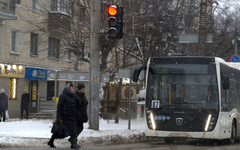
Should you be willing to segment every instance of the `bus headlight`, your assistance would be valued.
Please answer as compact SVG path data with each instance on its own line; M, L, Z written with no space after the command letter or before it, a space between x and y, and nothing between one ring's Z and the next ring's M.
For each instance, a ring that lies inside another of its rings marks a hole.
M209 113L205 126L205 131L209 131L208 130L211 119L212 115L210 114Z
M152 129L155 130L156 128L156 123L155 122L153 113L151 111L150 116L152 127Z

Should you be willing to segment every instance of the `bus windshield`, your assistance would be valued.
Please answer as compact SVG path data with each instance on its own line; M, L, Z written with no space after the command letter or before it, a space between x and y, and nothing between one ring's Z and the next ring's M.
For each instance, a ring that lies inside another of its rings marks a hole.
M149 66L149 70L147 90L147 97L146 108L178 108L205 109L218 109L218 90L216 73L216 69L215 65L208 64L204 64L198 65L200 64L153 64Z

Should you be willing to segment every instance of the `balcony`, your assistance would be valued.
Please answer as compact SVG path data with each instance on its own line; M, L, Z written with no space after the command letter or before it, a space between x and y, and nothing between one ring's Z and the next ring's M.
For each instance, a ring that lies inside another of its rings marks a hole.
M15 4L16 4L15 0L0 0L0 20L17 20L17 17L15 15Z
M70 16L66 14L56 11L52 12L49 12L48 17L48 29L51 35L55 36L59 36L58 37L65 34L66 33L70 32L71 26L70 20Z

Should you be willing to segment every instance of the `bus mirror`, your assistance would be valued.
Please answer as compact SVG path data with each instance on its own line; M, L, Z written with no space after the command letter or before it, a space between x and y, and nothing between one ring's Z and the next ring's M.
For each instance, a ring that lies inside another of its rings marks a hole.
M224 91L225 90L229 89L230 85L229 81L229 77L227 76L223 76L222 83Z
M136 67L138 68L134 69L133 76L133 81L136 82L138 81L141 70L146 70L146 66L139 66L141 67Z

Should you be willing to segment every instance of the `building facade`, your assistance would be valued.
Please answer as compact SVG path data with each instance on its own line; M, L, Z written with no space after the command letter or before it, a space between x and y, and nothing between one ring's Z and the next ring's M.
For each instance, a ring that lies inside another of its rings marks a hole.
M74 72L74 66L75 56L67 50L67 45L62 36L60 36L61 30L68 28L67 32L71 30L71 25L66 24L69 21L61 22L63 17L68 18L70 15L70 0L48 0L44 1L36 0L25 0L13 1L18 3L12 4L12 0L8 1L1 0L0 5L11 5L12 9L14 6L14 11L8 11L8 15L7 17L0 14L0 88L4 88L9 97L8 108L10 117L15 118L20 117L20 112L21 96L24 89L28 91L30 95L30 103L29 108L31 113L39 113L41 106L41 102L46 102L53 103L52 98L54 95L54 88L55 84L53 80L48 80L48 76L49 72L54 71ZM64 80L58 81L57 88L57 96L60 95L66 83L71 82L75 84L78 82L84 82L87 87L86 92L88 88L87 80L72 80ZM78 66L78 72L88 72L89 68L88 63L80 63ZM52 22L57 18L59 18L60 22Z

